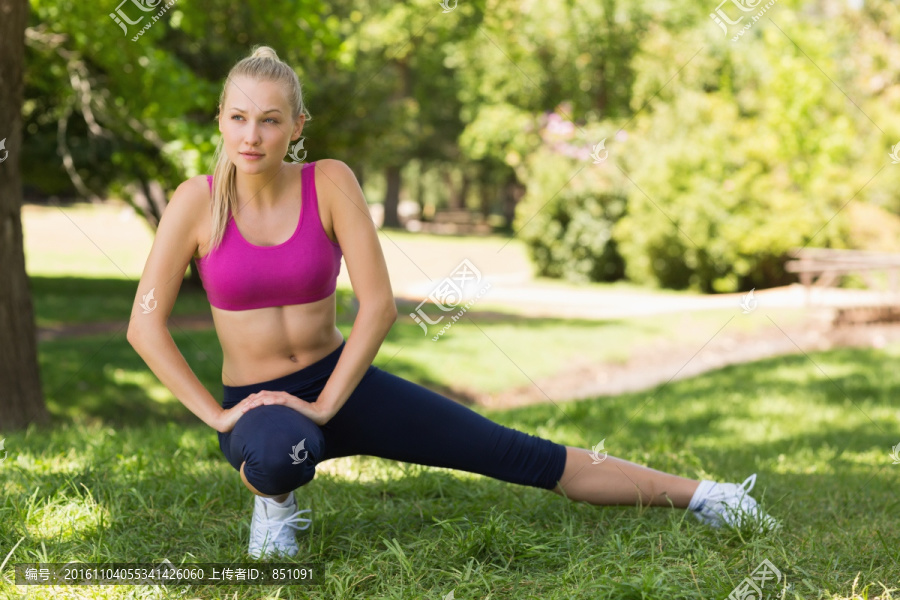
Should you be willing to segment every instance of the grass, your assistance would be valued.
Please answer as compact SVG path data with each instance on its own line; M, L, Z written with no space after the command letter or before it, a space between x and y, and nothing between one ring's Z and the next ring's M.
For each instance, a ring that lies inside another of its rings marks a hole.
M567 444L589 447L604 439L611 454L685 476L737 480L758 471L755 493L784 524L783 531L760 536L707 529L682 511L578 505L549 493L460 472L409 465L368 457L351 457L322 463L315 480L297 493L302 508L314 508L314 526L300 535L300 564L321 563L326 573L320 586L190 587L111 586L30 588L12 586L12 569L4 569L0 597L107 598L145 597L248 598L439 598L543 598L723 598L765 558L773 562L795 588L788 598L898 598L881 587L897 588L900 535L896 522L896 471L888 455L896 437L897 362L900 345L878 350L842 350L735 366L644 393L505 411L480 411L499 422ZM123 340L97 336L42 343L41 365L54 427L6 435L0 514L0 557L24 537L9 562L148 562L167 558L172 562L245 562L252 497L218 449L215 433L173 401ZM214 345L214 333L193 331L175 340L208 388L217 391L219 368L196 355Z

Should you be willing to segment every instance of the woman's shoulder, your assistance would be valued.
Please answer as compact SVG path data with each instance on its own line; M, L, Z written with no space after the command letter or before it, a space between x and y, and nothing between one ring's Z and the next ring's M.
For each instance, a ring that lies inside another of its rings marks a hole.
M185 180L176 188L169 201L165 210L172 213L180 219L192 224L192 229L199 231L196 227L209 222L211 199L211 193L206 175L198 175Z
M176 194L193 198L203 195L210 196L210 187L211 175L200 174L189 178L183 181L176 189Z
M177 187L170 202L179 202L188 205L193 209L209 206L212 196L210 187L211 185L211 176L207 175L196 175L185 180Z
M348 173L352 174L352 172L347 164L338 159L324 158L313 162L317 171L320 170L330 175L334 174L339 176L348 174Z
M196 175L181 182L172 194L165 208L176 207L178 211L191 211L203 206L209 206L209 200L212 196L209 190L209 185L206 179L206 175Z
M327 199L331 193L332 194L342 190L352 189L359 184L355 175L348 165L339 159L321 159L314 162L316 177L315 182L316 190L320 197L324 195Z

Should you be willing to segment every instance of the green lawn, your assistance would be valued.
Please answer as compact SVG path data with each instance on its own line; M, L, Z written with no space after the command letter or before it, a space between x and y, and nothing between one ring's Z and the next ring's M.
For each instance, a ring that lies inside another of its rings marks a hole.
M0 597L93 598L162 597L231 598L444 598L453 590L455 598L722 599L765 558L781 569L794 591L788 598L899 598L881 586L898 588L900 532L896 526L898 465L891 465L890 447L900 442L895 405L900 379L895 367L900 345L880 350L842 350L732 367L645 393L505 411L481 411L498 422L572 445L591 446L604 439L611 454L686 476L740 481L752 472L760 473L754 493L784 525L779 533L751 536L707 529L682 511L576 505L552 494L468 474L358 456L322 463L315 480L297 493L301 508L314 508L314 527L301 534L300 564L321 563L326 573L317 587L193 587L180 597L181 590L124 586L35 588L13 587L10 563L4 569ZM48 404L58 423L53 428L6 435L7 458L2 464L1 557L23 538L9 562L147 562L166 558L172 562L244 562L253 498L218 449L215 434L170 397L119 334L42 343L40 357ZM220 390L213 332L175 332L176 341L209 390ZM431 372L427 358L399 360L405 351L384 367L415 378ZM523 327L536 340L546 338L543 330ZM375 363L385 364L393 352L388 346Z

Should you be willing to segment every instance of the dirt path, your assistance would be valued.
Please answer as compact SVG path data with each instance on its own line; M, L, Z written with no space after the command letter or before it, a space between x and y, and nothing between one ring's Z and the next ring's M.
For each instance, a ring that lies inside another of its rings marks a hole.
M458 391L472 403L491 408L507 408L545 402L551 399L556 402L641 391L673 381L689 378L730 365L746 363L777 356L816 352L842 347L880 347L900 340L900 324L853 325L836 328L809 325L787 328L770 327L753 333L720 333L705 345L692 347L670 342L662 342L636 350L628 361L623 363L580 364L547 378L535 380L535 384L509 390L494 395L462 390Z

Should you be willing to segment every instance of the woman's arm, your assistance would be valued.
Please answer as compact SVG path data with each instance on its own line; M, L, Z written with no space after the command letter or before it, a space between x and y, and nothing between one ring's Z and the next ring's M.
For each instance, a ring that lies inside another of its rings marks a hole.
M398 313L393 295L386 264L375 227L359 184L352 170L343 161L327 159L316 162L316 166L321 175L317 182L317 191L330 213L335 235L342 250L353 290L359 302L359 310L350 334L334 370L315 403L302 406L301 411L320 425L328 421L341 408L367 371L396 319Z
M187 408L204 422L219 431L224 410L197 378L177 347L167 328L166 324L176 299L189 263L198 246L197 225L200 210L208 210L208 195L205 178L195 177L181 184L175 191L162 216L139 284L127 332L127 340L159 379Z

